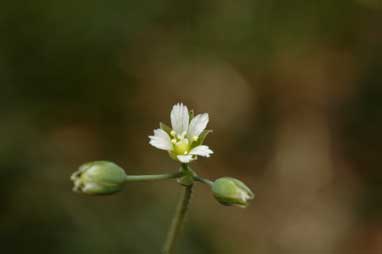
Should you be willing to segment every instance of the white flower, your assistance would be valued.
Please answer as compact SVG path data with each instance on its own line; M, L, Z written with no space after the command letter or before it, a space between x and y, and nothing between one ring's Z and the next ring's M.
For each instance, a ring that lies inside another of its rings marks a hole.
M213 152L209 147L203 144L204 140L210 131L205 130L209 120L209 117L207 113L196 115L198 116L193 117L193 112L190 113L187 107L181 103L174 105L170 114L172 129L166 125L161 123L159 129L154 129L154 136L149 136L150 140L149 143L153 146L159 149L168 151L171 158L172 158L183 163L188 163L197 159L197 156L209 157Z

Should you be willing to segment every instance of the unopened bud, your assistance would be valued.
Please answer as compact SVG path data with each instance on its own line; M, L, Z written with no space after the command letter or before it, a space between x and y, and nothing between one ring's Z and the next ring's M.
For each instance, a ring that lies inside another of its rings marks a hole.
M126 179L126 175L124 170L120 167L114 163L106 161L97 161L93 162L90 162L80 166L79 170L71 175L71 179L74 184L73 191L82 193L95 195L110 194L121 190Z
M228 206L232 206L247 207L249 203L247 203L255 197L254 193L241 181L234 178L227 177L223 177L218 179L213 183L212 188L213 193L218 202L224 205Z

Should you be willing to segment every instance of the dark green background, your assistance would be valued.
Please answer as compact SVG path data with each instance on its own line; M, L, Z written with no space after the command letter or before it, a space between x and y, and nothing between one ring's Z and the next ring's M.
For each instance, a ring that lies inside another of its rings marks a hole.
M1 252L9 253L158 253L173 212L180 186L173 182L134 183L127 186L124 192L108 197L89 197L72 193L69 176L82 163L94 160L112 160L132 174L171 172L179 166L163 152L148 146L148 137L161 121L169 123L169 111L174 103L181 101L198 112L210 112L210 127L214 131L205 142L216 152L211 158L198 160L193 167L198 173L211 179L227 175L240 178L256 192L256 198L248 209L222 207L212 197L206 186L197 186L184 233L178 245L178 254L281 253L378 253L381 249L382 225L382 179L381 166L382 138L382 4L377 0L267 1L263 0L131 1L36 1L4 1L0 9L0 194L0 236Z

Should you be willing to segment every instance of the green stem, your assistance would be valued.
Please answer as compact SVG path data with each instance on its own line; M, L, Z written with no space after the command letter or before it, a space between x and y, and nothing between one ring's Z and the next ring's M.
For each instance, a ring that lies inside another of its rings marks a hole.
M155 175L127 175L126 178L126 182L133 182L146 181L161 180L177 178L183 176L183 172L178 172L174 173L165 174Z
M191 184L192 185L185 186L178 204L176 210L176 212L172 221L172 223L168 232L166 240L163 249L163 254L171 254L174 247L177 236L178 236L186 214L188 209L191 197L193 185Z
M210 188L213 184L213 181L210 180L199 176L195 176L193 177L195 181L201 182L210 186Z

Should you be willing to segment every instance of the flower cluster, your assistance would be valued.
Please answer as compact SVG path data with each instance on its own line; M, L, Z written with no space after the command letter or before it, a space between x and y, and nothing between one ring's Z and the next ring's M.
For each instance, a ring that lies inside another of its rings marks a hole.
M254 194L244 183L237 179L229 177L223 177L213 181L200 177L190 168L188 163L197 159L198 156L209 157L213 152L209 147L203 144L206 137L212 130L206 130L209 119L209 115L205 113L194 116L193 110L189 111L187 107L183 103L179 103L173 106L170 114L171 122L171 127L160 122L160 128L154 130L154 135L149 136L149 143L156 148L167 151L172 159L176 160L182 164L179 172L170 174L133 176L127 175L121 167L112 162L106 161L98 161L90 162L80 166L79 170L72 174L71 179L74 184L73 190L85 194L98 195L111 194L120 191L126 182L157 180L176 178L181 185L186 186L193 185L194 181L199 181L209 185L216 200L223 205L244 207L248 206L250 200L254 199Z
M170 179L176 179L178 183L184 187L175 215L163 247L163 253L168 254L172 253L172 251L176 237L183 222L190 203L191 193L195 182L200 182L208 185L215 199L223 205L228 206L247 207L255 195L244 183L237 179L229 177L223 177L214 181L201 177L190 167L189 163L195 160L200 156L206 157L210 157L213 152L209 147L203 144L206 137L211 131L206 129L209 119L209 115L205 113L194 116L193 110L189 111L187 107L181 103L174 105L170 113L171 123L171 127L160 122L160 128L154 130L154 135L149 136L149 143L156 148L167 151L170 157L181 164L179 170L173 173L154 175L129 175L119 166L113 162L105 161L96 161L87 163L83 165L75 172L71 176L74 185L73 190L77 192L92 195L102 195L111 194L121 191L126 182L151 181Z

